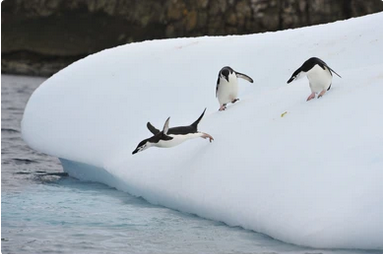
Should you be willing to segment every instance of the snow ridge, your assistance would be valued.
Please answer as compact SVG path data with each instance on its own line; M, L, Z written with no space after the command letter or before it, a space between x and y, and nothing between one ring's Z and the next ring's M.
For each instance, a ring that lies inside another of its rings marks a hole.
M383 249L383 155L383 100L383 34L379 32L383 21L383 12L364 17L323 25L283 31L242 36L204 37L149 41L122 46L97 53L72 64L49 79L36 90L28 102L22 123L23 138L34 149L61 158L66 171L82 179L100 181L154 203L266 234L283 241L300 245L323 248ZM193 139L171 149L151 148L135 155L131 155L138 142L150 135L145 123L149 121L155 126L161 126L167 117L171 116L171 126L190 124L206 106L208 109L198 128L212 135L216 141L210 143L202 139ZM321 58L341 75L342 79L334 77L332 87L322 98L305 102L310 91L306 77L289 85L285 83L296 68L313 55ZM239 80L239 102L229 106L225 112L218 112L219 105L215 97L215 87L218 70L227 65L254 78L254 84ZM75 167L77 171L70 170L71 161L85 166Z

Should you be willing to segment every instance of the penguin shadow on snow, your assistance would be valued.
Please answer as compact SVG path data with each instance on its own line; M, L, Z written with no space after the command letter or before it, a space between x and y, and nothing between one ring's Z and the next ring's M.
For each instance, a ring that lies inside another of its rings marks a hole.
M146 149L154 146L156 147L167 148L171 147L176 146L189 139L200 137L205 139L209 139L211 143L214 139L212 136L206 133L198 131L198 125L201 120L205 114L206 108L205 109L197 120L190 125L186 126L181 126L169 128L170 117L166 120L164 125L162 131L161 131L156 128L148 121L147 126L148 130L154 135L152 137L145 139L140 142L136 148L132 153L133 155Z
M230 102L234 104L239 100L238 95L238 78L244 79L253 84L253 79L247 75L239 72L234 71L231 67L225 65L219 72L216 87L216 96L220 105L219 111L223 111L226 110L226 105Z
M307 99L308 101L314 98L317 93L319 93L318 98L320 98L331 88L333 75L334 72L340 78L342 77L331 68L322 60L316 57L312 57L303 63L301 67L300 67L295 71L287 82L288 84L297 79L301 76L306 75L309 81L309 86L311 90L311 93Z

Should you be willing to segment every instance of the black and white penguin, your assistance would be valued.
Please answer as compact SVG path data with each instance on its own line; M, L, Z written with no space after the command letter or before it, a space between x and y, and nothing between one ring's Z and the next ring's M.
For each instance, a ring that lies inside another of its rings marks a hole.
M335 73L337 76L342 77L328 66L325 62L318 58L312 57L303 63L303 65L294 72L291 77L287 82L287 84L298 78L302 74L306 74L309 81L309 85L312 93L310 95L307 99L308 101L314 98L316 93L319 93L318 98L322 97L326 92L326 91L330 90L332 82L332 73Z
M211 143L214 140L212 136L206 133L198 131L198 125L204 115L206 108L205 109L199 118L189 126L181 126L177 127L169 128L169 123L170 117L166 120L162 132L156 128L149 122L147 123L147 127L152 134L155 134L151 137L143 140L139 143L137 147L131 154L135 154L153 146L165 148L176 146L189 139L200 137L206 139L208 138Z
M226 109L226 105L230 102L233 103L237 102L240 98L237 98L238 92L238 82L237 78L241 78L253 83L253 79L246 75L235 71L231 67L227 66L221 69L219 73L216 88L216 96L218 99L220 106L219 111L222 111Z

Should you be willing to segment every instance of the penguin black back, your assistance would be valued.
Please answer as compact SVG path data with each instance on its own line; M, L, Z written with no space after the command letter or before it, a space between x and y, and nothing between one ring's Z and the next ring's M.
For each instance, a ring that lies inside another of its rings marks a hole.
M324 70L325 70L325 66L327 66L327 64L323 61L320 59L316 57L312 57L304 62L302 66L300 67L301 71L308 72L310 70L317 64Z
M342 77L331 68L322 60L316 57L311 57L311 58L307 60L303 63L301 67L300 67L293 73L291 77L287 82L288 83L292 82L301 72L307 72L309 71L316 65L320 66L323 70L326 70L326 67L330 72L330 74L334 73L339 77L341 78Z
M198 131L198 125L201 120L205 114L206 108L205 109L197 120L190 125L188 126L183 126L170 128L168 131L168 134L181 135L191 133L197 133Z
M205 114L206 108L205 109L198 119L190 125L188 126L181 126L177 127L169 128L167 132L168 135L172 134L177 135L182 135L190 133L197 133L198 131L198 125L201 120ZM160 139L159 134L162 132L156 128L149 122L147 124L147 128L148 128L150 132L154 134L153 138L156 137L156 139Z

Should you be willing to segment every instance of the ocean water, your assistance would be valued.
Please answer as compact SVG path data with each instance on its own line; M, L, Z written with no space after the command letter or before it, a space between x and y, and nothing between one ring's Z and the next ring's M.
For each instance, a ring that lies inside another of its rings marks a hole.
M183 213L149 203L144 200L101 184L88 182L83 182L65 175L58 159L37 152L29 148L21 139L20 123L25 105L30 95L45 79L43 78L2 75L1 85L2 101L2 121L1 214L1 253L203 253L305 253L309 254L330 253L381 253L373 251L343 250L318 250L291 245L273 239L265 235L235 227L230 227L222 223L203 219L193 215Z

